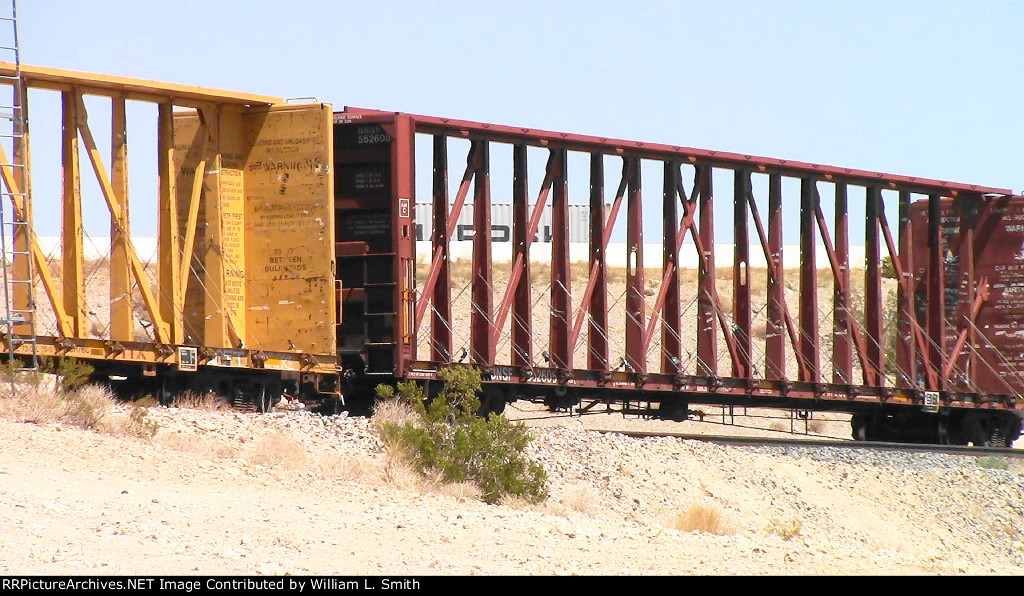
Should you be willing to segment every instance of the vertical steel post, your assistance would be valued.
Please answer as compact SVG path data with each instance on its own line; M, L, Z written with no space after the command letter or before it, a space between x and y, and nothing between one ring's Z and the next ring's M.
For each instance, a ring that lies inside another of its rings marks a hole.
M412 118L406 115L400 115L396 118L392 143L392 193L396 203L392 204L392 223L393 243L395 247L394 279L397 281L393 297L397 312L396 321L400 323L394 331L396 338L395 370L404 374L415 359L417 331L415 327L415 297L416 293L414 209L415 203L415 128Z
M714 222L712 168L708 165L697 165L697 185L699 189L700 220L699 235L704 252L704 265L699 272L697 305L698 309L697 336L698 375L713 377L718 376L717 351L717 321L714 300L715 293Z
M894 262L898 259L905 277L899 284L897 290L897 320L896 363L902 374L898 374L898 386L905 387L918 386L918 354L912 332L912 317L915 317L915 303L913 291L914 282L913 278L914 264L912 247L913 243L910 215L910 193L906 190L900 190L898 198L898 247L899 255L892 255ZM910 292L906 291L904 287L910 287Z
M173 103L160 103L158 110L158 150L157 163L159 188L158 231L158 264L160 312L161 318L170 324L172 342L182 345L185 340L183 318L183 300L179 275L181 252L179 232L179 218L174 149Z
M594 288L588 308L589 319L588 334L588 368L606 372L610 370L607 316L607 292L606 259L604 241L605 234L604 179L603 154L592 152L590 162L590 270L594 272Z
M883 344L884 338L884 324L882 308L882 289L880 265L879 212L882 208L880 188L871 186L866 188L865 231L865 316L864 326L866 333L865 349L867 365L863 372L865 384L875 386L881 384L884 358Z
M772 380L786 379L785 358L785 326L783 306L785 302L783 247L782 191L781 176L778 172L772 172L769 177L768 239L770 255L769 266L774 274L768 278L765 369L766 378Z
M89 324L87 320L85 308L83 233L80 181L77 95L73 92L62 92L63 114L63 138L62 149L63 181L61 242L62 246L62 295L65 310L71 318L73 337L84 338L88 337Z
M814 223L815 219L816 181L807 177L801 181L800 240L801 252L800 275L800 307L799 311L800 347L800 358L804 366L802 380L808 382L820 382L820 366L818 321L817 272Z
M645 300L644 292L642 194L640 163L639 157L626 157L628 168L627 245L626 319L625 323L626 341L626 362L633 372L643 374L647 372L647 358L644 352Z
M733 314L734 334L739 360L732 362L732 376L739 378L751 378L752 359L751 352L751 304L749 260L749 243L747 213L748 196L752 194L750 173L742 168L734 171L733 221L734 231L733 298Z
M845 183L837 182L835 186L835 252L839 265L839 277L834 285L833 300L833 384L853 384L852 359L852 345L850 327L850 310L851 306L849 252L848 201L848 189Z
M551 365L556 368L569 369L573 367L572 348L569 344L572 312L571 280L569 246L569 217L567 179L567 151L563 149L551 149L557 163L557 173L553 180L552 205L551 290L551 300L549 336L549 353L552 361Z
M676 245L676 240L679 233L678 224L679 217L678 213L679 199L677 188L680 184L680 167L677 162L669 160L664 163L663 186L663 281L667 286L664 290L664 303L662 313L662 347L661 370L667 374L680 374L682 358L680 295L679 280L679 258Z
M120 210L119 218L110 217L110 285L109 289L110 307L110 339L117 341L132 341L134 333L133 305L128 255L128 242L130 237L128 195L128 176L125 97L121 95L112 99L111 176L111 184L114 194L114 198Z
M942 216L941 199L938 194L931 194L928 199L928 226L929 264L927 278L926 322L929 339L929 357L933 370L940 371L935 384L928 387L932 390L944 390L948 387L941 374L946 364L945 343L946 328L945 311L945 240L943 235L941 222Z
M492 312L493 308L491 242L490 190L489 179L489 142L485 140L474 140L479 163L474 176L474 223L471 298L472 305L471 322L471 358L475 364L487 366L493 365L495 354L495 344L493 340L493 325Z
M964 363L959 368L965 377L958 379L956 385L963 390L974 391L976 387L977 360L974 350L977 344L974 328L972 307L978 295L977 280L975 274L975 229L978 222L980 196L962 193L956 197L960 223L959 237L960 241L957 257L960 282L954 287L961 288L965 295L961 297L960 304L956 314L957 318L956 327L966 331L966 350L958 354L953 354L950 356Z
M529 226L528 154L526 143L519 143L513 146L513 263L517 262L517 257L521 256L521 272L514 295L512 330L512 346L511 363L515 366L526 368L532 367L532 306L530 282L530 271L531 267L529 251L532 238L528 238Z
M227 339L226 326L227 315L224 309L222 243L219 225L214 224L220 220L222 153L224 149L225 136L230 136L230 125L225 123L234 112L230 107L218 104L211 109L212 117L204 121L210 130L212 155L207 162L207 179L198 182L204 189L200 203L203 212L199 219L209 223L196 230L196 250L202 269L197 280L200 284L195 289L203 308L203 325L201 343L211 347L232 347Z
M432 210L433 229L432 238L433 251L441 256L435 266L440 270L431 296L420 296L421 300L430 298L433 307L431 323L431 357L433 361L445 364L451 363L452 357L451 301L449 239L447 235L448 203L448 177L447 136L438 134L433 137Z

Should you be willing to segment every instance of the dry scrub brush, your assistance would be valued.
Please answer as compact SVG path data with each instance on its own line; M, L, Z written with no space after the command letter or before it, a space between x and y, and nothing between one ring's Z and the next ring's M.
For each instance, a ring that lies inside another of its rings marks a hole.
M676 529L687 532L700 532L721 535L730 533L721 512L718 507L709 505L696 504L689 507L687 511L677 516L674 524Z
M124 407L107 387L84 384L92 373L92 367L87 364L69 359L46 359L41 362L39 371L17 371L18 363L5 365L0 378L0 416L18 422L41 424L57 423L115 435L130 435L146 440L152 439L159 431L159 424L148 417L148 409L140 406Z
M787 519L773 519L769 522L768 531L770 534L774 534L787 541L799 535L802 528L802 521L798 518L794 517Z
M218 411L227 409L231 406L228 401L212 392L197 393L189 390L174 396L172 402L177 407L182 408L209 411Z
M246 447L236 448L223 454L228 458L240 458L249 463L269 468L276 468L313 475L323 478L341 480L354 480L373 476L376 472L376 466L368 459L328 449L311 453L304 443L294 439L284 432L274 431L259 437Z
M8 382L1 386L6 390L0 393L0 416L12 421L40 424L61 424L113 435L127 435L146 440L153 438L159 430L159 424L148 417L148 408L135 406L123 406L107 388L96 385L85 385L69 391L61 390L56 379L48 379L46 375L40 375L39 382L16 382L13 389Z
M294 470L301 470L305 469L309 460L305 446L301 443L290 438L281 431L270 433L253 442L246 459L252 463L266 467L281 467Z

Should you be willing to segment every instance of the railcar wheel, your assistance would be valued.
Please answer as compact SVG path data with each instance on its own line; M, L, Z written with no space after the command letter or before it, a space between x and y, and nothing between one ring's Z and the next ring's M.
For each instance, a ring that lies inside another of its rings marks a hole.
M951 445L950 424L948 417L939 417L937 421L937 443L941 445Z
M254 392L254 402L259 413L267 413L273 406L272 392L268 390L266 384L262 383L258 383Z
M853 438L857 441L870 441L868 429L869 421L868 416L855 414L851 418L851 425Z
M658 413L660 419L680 422L687 421L689 412L687 403L679 400L673 401L665 401L661 402Z
M544 404L553 412L557 411L568 410L575 406L579 405L580 399L576 393L563 387L558 387L553 395L549 395L544 398Z
M951 414L949 418L948 428L949 436L949 444L956 445L962 445L966 446L968 442L968 438L964 426L964 419L962 415L953 415Z
M988 428L989 421L982 415L975 413L971 413L965 416L964 425L965 437L969 443L976 447L986 447L991 446L991 434Z
M179 391L179 386L176 379L165 376L161 376L156 382L154 389L156 398L161 406L169 407L173 405L175 398Z
M498 415L502 415L505 409L506 405L506 401L503 396L499 395L492 398L490 405L489 412Z
M502 390L488 386L483 388L480 394L480 406L476 414L481 417L486 417L491 414L501 415L504 411L506 404L505 396Z

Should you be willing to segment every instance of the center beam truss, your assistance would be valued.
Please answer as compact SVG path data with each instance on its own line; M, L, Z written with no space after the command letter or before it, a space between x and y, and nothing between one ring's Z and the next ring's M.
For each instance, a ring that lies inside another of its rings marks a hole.
M965 233L957 250L967 257L957 272L945 271L937 201L946 196L963 209L978 210L1011 190L737 154L414 115L401 115L411 119L416 133L433 137L434 214L433 254L425 285L409 297L416 300L414 334L420 335L428 308L435 314L429 333L430 361L399 361L400 374L413 377L453 361L454 344L450 326L452 290L449 274L449 242L472 181L476 223L473 254L471 360L497 380L526 383L553 383L566 388L635 388L684 396L689 393L921 404L925 392L942 392L943 405L1016 407L1014 391L990 395L972 382L980 363L952 357L971 339L972 324L985 295L984 283L973 279L972 237ZM512 145L513 254L506 288L492 297L488 206L491 194L489 148L497 144ZM590 249L586 280L570 280L566 164L574 152L589 156ZM530 286L530 250L543 209L552 207L550 314L547 348L538 360ZM659 163L663 173L661 271L653 304L645 300L644 237L642 164ZM713 179L732 177L733 244L731 304L724 301L717 288ZM626 311L621 337L612 336L607 251L613 228L624 212L626 249L625 298L614 307ZM912 198L928 200L928 254L927 301L915 303L909 208ZM698 252L695 355L685 348L679 253L688 237ZM800 262L784 263L782 226L784 189L799 186ZM896 277L899 342L885 346L882 252L891 259ZM767 263L763 335L754 325L749 246L759 246ZM947 319L941 297L950 274L975 287L973 307L959 320ZM449 212L447 147L449 139L468 139L472 145L460 188ZM851 202L864 216L865 263L851 263L849 220ZM545 176L537 195L530 197L526 177L528 148L546 150ZM786 297L785 267L798 266L796 310ZM752 180L756 174L766 182L767 222L761 217ZM365 121L389 121L396 114L347 107ZM510 312L510 357L500 363L496 357ZM895 233L886 218L885 197L895 197L899 216ZM618 180L606 180L606 159L622 163ZM960 341L951 346L946 338L947 325L960 329ZM611 361L610 345L625 346L622 361ZM574 352L586 331L585 360L577 361ZM819 271L816 250L825 250L829 267ZM820 284L832 285L831 297L820 301ZM953 390L950 376L964 377L967 383ZM819 332L826 320L833 329L828 335ZM863 271L863 280L852 280L853 269ZM661 356L649 356L657 339ZM854 305L854 294L863 294L863 305ZM825 303L834 307L826 316L820 310ZM693 173L693 182L685 181L684 168ZM827 360L832 370L819 370Z

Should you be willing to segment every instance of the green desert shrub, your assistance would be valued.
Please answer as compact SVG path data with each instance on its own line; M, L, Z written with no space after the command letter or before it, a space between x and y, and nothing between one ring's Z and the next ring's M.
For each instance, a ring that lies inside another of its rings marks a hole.
M977 464L980 468L987 469L994 469L1005 470L1009 469L1009 462L1006 458L998 456L985 456L978 459Z
M481 406L477 395L481 388L481 373L473 367L458 367L440 371L439 375L445 382L445 389L436 397L428 400L419 384L412 381L399 383L396 388L384 385L378 386L377 391L381 401L398 400L409 405L415 415L409 419L383 422L376 425L385 443L397 446L418 472L426 476L438 476L445 483L470 482L478 486L484 501L494 503L507 496L518 496L536 504L547 497L546 473L540 464L529 459L524 452L532 438L524 425L493 414L485 418L475 415Z
M94 371L94 367L83 361L71 358L54 358L41 358L39 369L42 373L57 376L59 390L66 392L74 390L86 384L89 380Z

